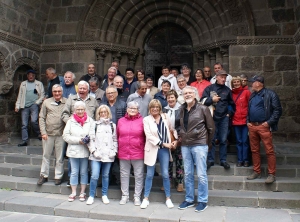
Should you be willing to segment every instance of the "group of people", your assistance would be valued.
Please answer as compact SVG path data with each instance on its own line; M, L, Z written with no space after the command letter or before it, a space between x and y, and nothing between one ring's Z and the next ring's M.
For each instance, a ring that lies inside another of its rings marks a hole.
M208 191L207 169L214 165L216 140L220 148L220 165L227 169L231 166L226 162L227 148L226 140L231 122L236 134L238 159L237 166L249 166L248 128L253 161L254 172L247 179L255 179L260 177L260 139L264 143L267 154L269 175L265 183L274 183L276 161L272 141L272 131L276 130L281 113L281 107L279 99L275 92L264 87L264 80L262 76L255 76L249 81L253 82L251 94L246 83L246 76L232 77L225 71L219 62L214 65L215 76L211 77L210 68L198 69L191 75L191 68L187 63L181 66L181 74L167 66L162 66L162 75L158 81L158 87L154 86L154 76L145 74L144 70L137 70L135 76L133 68L127 68L123 76L118 69L119 63L114 61L103 79L97 74L93 64L88 64L88 73L82 76L77 85L74 84L75 74L69 71L62 77L57 75L55 69L49 68L45 71L49 81L45 95L42 83L35 79L35 70L27 71L27 80L21 83L15 111L22 111L22 142L18 146L26 146L28 138L27 127L30 114L33 128L43 143L43 158L40 176L37 184L41 185L48 181L50 156L55 149L55 185L61 185L64 171L64 155L69 159L69 184L72 191L68 198L71 203L77 198L89 205L93 205L100 172L102 176L102 203L109 204L108 191L112 173L121 186L122 195L119 203L123 205L130 201L129 194L130 175L133 174L135 179L133 203L143 209L147 208L157 161L160 163L160 167L167 208L173 208L170 190L173 186L173 163L175 163L175 185L179 193L184 191L184 182L186 192L185 199L177 208L184 209L194 206L194 165L198 179L197 204L195 211L199 212L207 209ZM86 193L87 183L90 182L88 199ZM78 198L76 191L80 182L80 192ZM144 178L144 165L147 170ZM144 193L141 201L143 189Z

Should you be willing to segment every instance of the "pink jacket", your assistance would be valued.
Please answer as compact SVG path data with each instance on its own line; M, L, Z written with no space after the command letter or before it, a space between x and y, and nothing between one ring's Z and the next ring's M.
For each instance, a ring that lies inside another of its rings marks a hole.
M139 113L135 116L130 116L126 113L125 117L122 117L118 122L117 126L118 146L118 155L119 159L127 160L131 160L144 159L144 155L145 137L143 123L143 118Z

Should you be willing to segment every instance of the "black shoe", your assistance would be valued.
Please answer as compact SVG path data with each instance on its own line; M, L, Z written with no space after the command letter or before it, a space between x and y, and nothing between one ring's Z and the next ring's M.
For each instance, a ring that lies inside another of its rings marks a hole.
M235 165L238 167L242 167L243 165L243 163L241 162L239 162Z
M55 185L59 185L63 182L62 181L61 179L55 179Z
M42 136L40 135L39 134L38 138L41 142L42 140Z
M207 165L207 170L209 170L211 166L214 166L214 162L208 162Z
M46 182L48 182L48 178L46 178L42 175L41 175L37 183L37 185L41 185Z
M221 164L219 164L225 168L223 169L227 169L225 170L230 169L230 165L226 162L221 162Z
M154 176L159 176L159 174L155 169Z
M67 188L68 187L72 186L70 184L70 180L68 180L67 184Z
M19 148L21 146L27 146L27 142L25 141L21 142L23 143L18 144Z

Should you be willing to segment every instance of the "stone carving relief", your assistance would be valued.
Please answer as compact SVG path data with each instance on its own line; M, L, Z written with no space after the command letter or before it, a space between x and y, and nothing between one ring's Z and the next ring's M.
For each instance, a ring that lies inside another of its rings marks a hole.
M0 63L4 70L5 76L5 80L0 81L0 94L4 94L8 93L11 88L12 88L13 84L13 72L11 68L10 69L9 64L6 60L3 54L0 51Z

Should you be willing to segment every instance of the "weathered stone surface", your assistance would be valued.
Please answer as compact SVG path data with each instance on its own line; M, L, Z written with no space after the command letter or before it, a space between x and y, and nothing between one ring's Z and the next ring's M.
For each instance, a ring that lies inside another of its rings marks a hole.
M68 62L72 62L72 53L73 55L72 51L63 51L59 52L61 53L60 57L60 61L61 63Z
M46 30L46 34L55 34L57 30L57 24L47 24Z
M295 55L296 53L296 49L295 45L275 45L271 47L270 52L269 50L270 55Z
M268 56L267 56L263 58L264 63L263 64L263 71L268 72L274 71L274 57Z
M63 71L66 70L66 71L69 70L75 73L79 72L83 73L84 69L84 63L64 63L63 66Z
M76 40L76 35L62 35L62 43L73 42L77 41Z
M257 56L263 56L267 55L269 50L269 46L265 45L263 46L246 46L246 53L243 55L248 56L252 56L250 57Z
M74 58L73 56L74 62L82 62L95 63L96 59L96 55L94 50L76 50L78 51L74 51Z
M264 36L279 35L281 34L281 30L279 25L277 24L273 24L275 25L269 25L257 26L255 27L256 31L256 35L259 36Z
M283 56L279 57L276 61L275 70L277 71L281 71L296 70L297 68L297 58L293 56Z
M286 24L287 23L283 24L283 30L282 34L285 35L293 35L295 34L297 29L297 25L294 23L288 23Z
M67 13L68 11L67 20L68 21L72 22L79 21L80 17L82 14L85 8L85 6L80 6L78 7L69 7Z
M60 43L61 39L61 36L59 35L47 35L45 36L44 37L44 42L47 44L51 44Z
M268 0L268 6L271 8L284 7L285 5L285 0Z
M57 28L57 32L63 34L74 34L76 33L77 23L62 23L58 24Z
M258 71L262 70L262 58L260 57L243 57L241 63L241 70L246 71Z
M283 85L286 86L297 86L298 84L298 76L296 72L291 72L293 73L287 72L283 74Z
M59 52L45 52L41 54L41 62L44 63L55 63L59 62Z
M293 21L294 19L294 14L293 9L281 9L277 10L273 10L273 16L272 16L275 22L286 22Z
M66 8L54 8L56 9L52 9L51 8L49 17L48 22L62 22L66 21Z
M9 9L7 9L6 14L6 18L11 21L14 22L18 22L19 16L18 18L18 14L13 10Z

